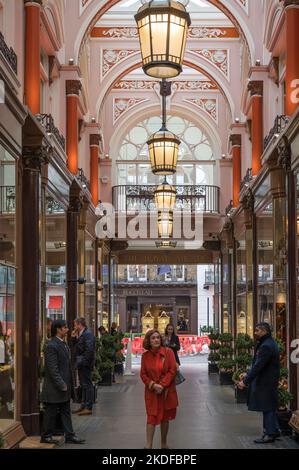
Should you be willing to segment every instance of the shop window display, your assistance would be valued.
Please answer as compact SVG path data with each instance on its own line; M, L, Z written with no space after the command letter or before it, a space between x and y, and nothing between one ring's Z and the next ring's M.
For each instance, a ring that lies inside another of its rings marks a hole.
M15 247L16 239L15 235L16 203L16 185L15 172L16 170L15 161L11 155L0 145L0 188L1 192L0 205L0 296L0 427L5 428L15 417L15 346L16 324L15 296L16 290Z

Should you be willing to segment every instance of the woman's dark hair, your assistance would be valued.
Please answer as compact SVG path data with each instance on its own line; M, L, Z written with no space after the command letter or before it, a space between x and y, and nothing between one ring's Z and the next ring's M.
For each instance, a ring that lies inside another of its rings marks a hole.
M57 329L61 328L65 326L67 326L67 322L64 320L54 320L51 326L51 336L53 337L57 335Z
M163 340L161 335L159 331L155 329L151 330L149 330L146 334L143 343L143 347L145 350L149 350L151 349L150 340L151 336L156 333L160 336L161 346L163 345Z
M170 323L166 326L165 331L165 335L168 335L168 331L167 331L169 326L171 326L173 329L173 335L177 334L176 333L175 328L173 324Z

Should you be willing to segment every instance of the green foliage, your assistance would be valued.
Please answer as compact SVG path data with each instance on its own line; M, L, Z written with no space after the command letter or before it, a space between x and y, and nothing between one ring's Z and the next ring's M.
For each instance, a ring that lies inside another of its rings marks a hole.
M240 354L235 357L235 361L238 366L244 367L249 366L252 362L252 355L248 353L244 354Z
M215 342L211 342L209 346L209 348L212 352L213 351L219 350L220 346L219 344Z
M208 355L208 361L214 363L218 362L220 359L220 355L218 353L212 352Z
M201 332L204 333L212 333L213 331L213 327L209 326L210 327L206 326L202 326L204 327L201 327Z
M219 339L220 342L231 342L233 341L233 337L231 333L223 333L221 334L220 334L218 339Z
M124 362L125 358L122 352L123 346L122 342L124 335L120 333L113 335L105 334L100 339L96 337L96 361L94 375L94 380L99 381L104 374L108 372L108 373L113 371L116 363L120 363Z
M280 370L280 376L281 380L283 378L287 379L289 375L289 372L287 368L283 367L281 367Z
M218 365L219 369L224 371L229 372L233 371L235 366L235 361L232 359L224 359L220 361Z
M287 390L284 390L286 389L280 387L278 390L278 402L279 402L278 406L279 410L284 410L288 408L289 402L293 399L293 395Z
M280 355L283 355L285 352L285 346L282 340L281 339L276 337L277 338L274 338L278 346L279 351Z
M218 340L219 337L219 333L212 331L209 335L209 337L210 341L214 341Z
M252 349L254 345L254 341L253 340L249 335L245 334L238 334L236 341L236 349L239 350L250 350Z
M219 354L223 357L232 356L233 354L233 349L230 347L220 347L219 350Z

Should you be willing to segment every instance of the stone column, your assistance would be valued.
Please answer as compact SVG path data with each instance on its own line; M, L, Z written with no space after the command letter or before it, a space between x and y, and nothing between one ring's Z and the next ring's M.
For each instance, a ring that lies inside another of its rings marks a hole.
M234 134L230 136L230 140L232 148L233 170L233 206L234 208L238 207L239 203L239 199L241 179L241 143L242 139L240 134Z
M95 207L98 205L99 199L99 153L100 135L96 134L92 134L90 137L90 189L93 203Z
M256 247L254 244L254 197L250 189L244 197L241 203L243 207L246 231L245 233L246 253L246 316L247 332L253 339L254 331L254 327L257 322L257 311L255 307L256 302L253 300L256 296L256 278L255 274L256 266L254 262L254 250L256 253Z
M299 5L297 0L285 0L284 3L285 7L286 37L286 91L285 112L288 116L292 116L298 108L298 98L299 76L299 49L297 44L299 19Z
M41 88L40 79L40 13L42 0L25 0L25 71L24 75L25 81L24 90L25 98L25 102L33 114L40 114L40 86Z
M79 136L78 123L78 108L79 94L82 86L80 80L66 80L67 110L66 135L66 142L67 164L69 170L76 176L78 172L78 140Z
M80 194L80 188L74 180L70 190L70 198L69 207L67 211L67 234L66 279L67 285L66 308L66 313L69 327L73 327L73 322L77 315L78 311L78 285L77 281L78 277L78 234L79 214L82 204Z
M251 138L252 142L252 173L255 177L259 172L261 168L261 157L263 153L263 81L251 81L248 85L248 90L250 91L251 95L252 121L252 134Z
M39 380L40 346L41 333L40 328L40 212L40 177L41 165L47 162L49 148L45 146L37 147L23 147L22 172L22 275L22 317L21 326L22 344L21 348L22 360L21 419L26 435L38 435L40 431L39 426Z

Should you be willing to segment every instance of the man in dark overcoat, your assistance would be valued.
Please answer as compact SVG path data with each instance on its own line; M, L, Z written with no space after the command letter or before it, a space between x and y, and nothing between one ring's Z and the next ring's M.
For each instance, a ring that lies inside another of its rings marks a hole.
M70 401L73 396L74 389L73 382L73 373L71 365L70 351L68 346L65 341L68 330L67 323L63 320L57 320L52 323L51 330L52 338L48 343L45 350L45 372L41 399L44 406L43 429L41 440L42 443L53 444L59 443L53 437L57 414L60 413L62 425L65 436L65 443L82 444L86 441L80 439L75 435L72 424L71 416Z
M269 324L265 323L259 323L255 329L255 335L258 341L253 360L252 366L248 373L243 380L237 385L241 390L249 385L248 396L248 407L249 411L257 411L263 413L263 419L264 435L259 439L253 441L258 444L265 444L274 442L280 435L280 431L276 413L278 406L278 389L280 373L280 363L279 350L277 344L273 338L271 332L271 328Z
M82 391L82 406L74 412L79 416L91 415L94 401L94 389L92 379L92 374L95 363L95 338L92 332L88 328L84 318L79 318L74 321L74 329L72 333L72 340L74 351L75 363L78 373L79 380Z

